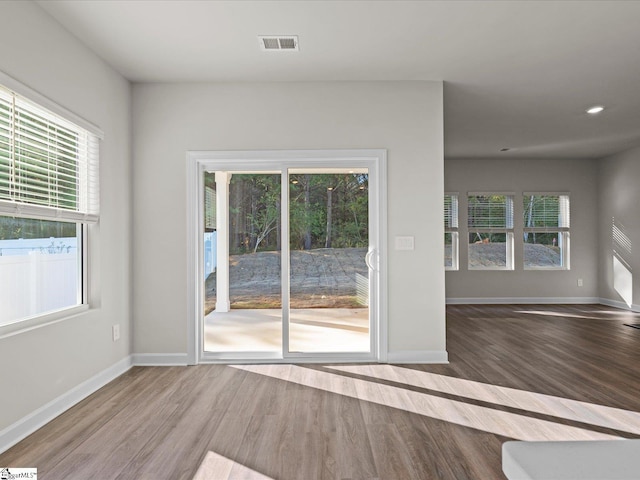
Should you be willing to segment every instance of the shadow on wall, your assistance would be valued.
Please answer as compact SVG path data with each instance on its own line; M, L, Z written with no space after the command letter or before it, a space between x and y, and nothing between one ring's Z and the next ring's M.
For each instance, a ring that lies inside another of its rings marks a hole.
M631 308L633 301L633 278L632 269L630 264L632 251L632 243L623 225L613 217L612 220L612 252L614 288L627 305Z

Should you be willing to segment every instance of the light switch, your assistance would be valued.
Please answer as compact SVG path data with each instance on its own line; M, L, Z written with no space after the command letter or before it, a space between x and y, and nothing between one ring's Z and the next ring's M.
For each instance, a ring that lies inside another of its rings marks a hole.
M395 250L414 250L414 236L395 236Z

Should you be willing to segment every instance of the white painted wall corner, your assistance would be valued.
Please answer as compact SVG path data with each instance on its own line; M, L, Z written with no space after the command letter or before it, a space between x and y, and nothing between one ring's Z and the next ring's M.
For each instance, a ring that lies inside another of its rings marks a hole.
M622 309L634 312L640 312L640 305L636 304L629 305L622 301L613 300L604 298L600 298L599 303L604 305Z
M128 356L56 398L4 429L0 433L0 453L5 451L61 414L93 393L127 371L133 366L131 357Z

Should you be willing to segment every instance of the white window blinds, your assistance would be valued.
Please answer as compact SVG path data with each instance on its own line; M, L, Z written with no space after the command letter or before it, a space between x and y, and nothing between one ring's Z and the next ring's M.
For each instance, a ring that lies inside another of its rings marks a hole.
M444 221L445 229L458 229L458 194L445 194L444 199Z
M513 195L477 194L469 194L468 199L468 225L469 229L476 229L484 231L493 231L491 230L503 231L507 229L513 229Z
M0 85L0 213L14 216L86 222L97 222L99 212L99 180L98 176L99 140L97 136L14 93Z
M523 197L523 212L524 228L527 230L543 232L554 232L566 230L570 229L570 208L569 195L563 194L525 194Z

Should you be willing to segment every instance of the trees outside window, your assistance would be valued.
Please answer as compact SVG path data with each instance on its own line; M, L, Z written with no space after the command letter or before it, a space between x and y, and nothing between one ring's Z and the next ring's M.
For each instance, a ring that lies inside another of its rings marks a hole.
M368 244L368 174L290 174L290 249L295 250L308 250L320 248L344 248L357 247L366 248ZM230 185L230 254L281 250L280 219L281 186L279 174L233 174Z
M523 219L524 269L569 269L570 211L569 194L525 193L523 197Z
M468 269L486 269L513 270L513 194L474 193L468 195L468 236L469 248Z

